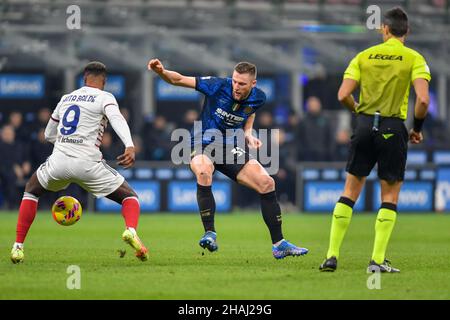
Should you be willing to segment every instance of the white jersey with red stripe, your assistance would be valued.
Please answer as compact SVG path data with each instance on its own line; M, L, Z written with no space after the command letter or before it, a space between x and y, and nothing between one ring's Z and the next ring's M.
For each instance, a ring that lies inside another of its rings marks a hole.
M115 98L112 94L93 87L85 86L81 88L63 96L54 111L51 117L52 120L58 122L56 139L54 145L54 152L61 152L70 157L81 158L85 160L99 161L103 158L100 150L103 134L107 125L108 120L104 109L110 106L118 109L118 104Z

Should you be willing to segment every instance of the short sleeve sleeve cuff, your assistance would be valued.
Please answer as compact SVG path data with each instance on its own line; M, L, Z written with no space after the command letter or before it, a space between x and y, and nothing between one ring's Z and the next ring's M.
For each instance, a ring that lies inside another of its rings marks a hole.
M346 79L352 79L358 82L360 81L360 72L359 63L358 59L359 55L352 59L352 60L346 70L345 70L343 78Z
M413 81L420 78L429 81L431 80L431 73L429 67L426 62L424 58L420 55L418 55L414 64L411 77L411 81Z

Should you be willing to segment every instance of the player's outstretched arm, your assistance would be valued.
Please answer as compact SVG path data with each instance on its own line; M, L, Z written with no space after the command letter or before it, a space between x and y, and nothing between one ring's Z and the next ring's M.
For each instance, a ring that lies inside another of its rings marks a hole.
M148 63L148 70L151 70L158 74L163 80L173 85L185 87L195 89L196 81L195 77L184 76L177 72L173 71L166 70L163 65L159 59L151 59Z
M423 123L428 111L429 101L429 82L425 79L419 78L415 80L414 79L413 84L416 95L416 99L414 113L414 126L411 130L409 135L411 143L416 144L421 143L423 139L422 130Z
M345 78L347 79L344 79L338 92L338 99L340 103L350 110L350 111L355 112L357 107L358 107L358 103L354 100L354 98L352 94L354 91L358 86L358 82L356 80Z

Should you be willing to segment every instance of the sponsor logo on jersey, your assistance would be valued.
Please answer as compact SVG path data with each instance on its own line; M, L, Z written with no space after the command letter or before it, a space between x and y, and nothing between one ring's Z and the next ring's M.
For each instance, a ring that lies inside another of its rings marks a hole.
M62 143L67 143L82 144L84 142L83 139L79 138L78 139L74 138L66 137L61 137L59 142Z
M368 58L370 60L374 59L379 60L398 60L403 61L403 56L399 55L395 55L377 54L370 54Z
M229 125L233 125L241 123L243 120L244 122L244 118L230 113L220 108L218 108L215 113Z

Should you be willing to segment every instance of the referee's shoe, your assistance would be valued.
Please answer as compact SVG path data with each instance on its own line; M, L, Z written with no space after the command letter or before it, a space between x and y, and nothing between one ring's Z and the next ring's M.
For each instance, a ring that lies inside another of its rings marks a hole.
M377 264L375 261L371 260L367 269L367 273L373 273L377 272L386 273L398 273L401 271L400 270L391 266L389 260L385 259L382 264Z
M324 261L320 266L319 269L322 272L334 272L337 268L337 258L334 256L332 256Z

